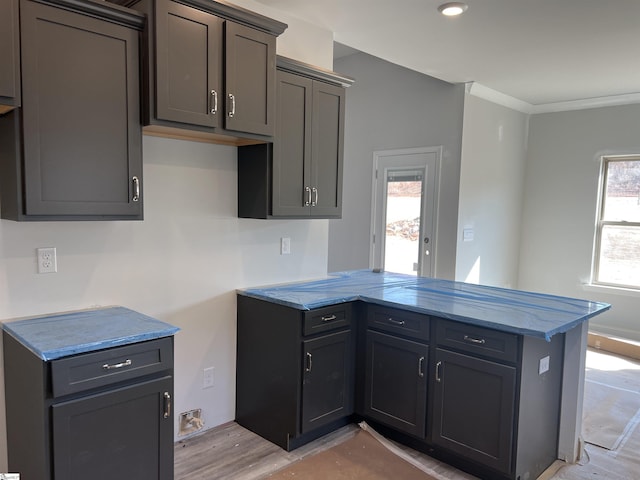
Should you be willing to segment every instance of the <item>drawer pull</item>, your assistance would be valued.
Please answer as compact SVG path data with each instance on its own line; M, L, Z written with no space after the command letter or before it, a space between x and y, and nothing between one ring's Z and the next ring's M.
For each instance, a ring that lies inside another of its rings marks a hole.
M391 323L395 325L401 326L405 325L405 321L403 320L396 320L391 317L390 317L387 319L389 323Z
M210 113L213 115L217 114L218 108L218 96L217 91L212 89L210 92L211 96L211 104Z
M308 352L306 354L306 369L305 367L306 372L311 372L312 370L312 354Z
M235 95L230 93L229 95L228 93L228 97L231 103L231 107L229 112L228 115L229 118L233 118L235 116L236 110L236 102Z
M423 378L424 376L424 365L425 357L423 356L419 358L418 365L418 373L419 377Z
M323 316L322 317L322 322L329 322L333 321L337 319L336 315L332 314L333 315Z
M132 365L132 361L128 358L126 361L119 363L111 365L109 364L105 364L101 367L105 370L108 370L117 369L125 367Z
M438 361L436 365L435 374L435 378L436 382L440 383L441 381L441 371L442 361Z
M468 335L464 335L464 340L470 343L478 344L481 345L486 343L485 340L486 339L481 339L470 337Z
M133 185L133 192L132 201L134 202L138 202L140 198L140 181L138 177L133 175L132 179Z
M164 414L163 416L165 419L170 417L171 413L171 396L168 392L164 392Z

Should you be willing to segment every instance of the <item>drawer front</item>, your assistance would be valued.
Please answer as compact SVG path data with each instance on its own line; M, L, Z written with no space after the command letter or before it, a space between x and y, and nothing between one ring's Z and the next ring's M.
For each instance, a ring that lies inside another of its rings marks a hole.
M411 338L425 340L429 340L430 317L426 315L399 309L377 306L368 306L367 311L367 323L369 328L373 328L377 330L399 334Z
M133 344L59 359L51 362L52 388L54 397L62 396L148 375L173 368L173 337L166 337L160 339Z
M304 312L303 325L303 335L307 336L351 326L352 310L352 305L349 303L334 306L312 310Z
M443 346L448 346L456 349L499 360L516 363L518 360L518 348L519 340L517 335L477 326L466 324L459 322L438 319L437 322L436 332L437 344Z

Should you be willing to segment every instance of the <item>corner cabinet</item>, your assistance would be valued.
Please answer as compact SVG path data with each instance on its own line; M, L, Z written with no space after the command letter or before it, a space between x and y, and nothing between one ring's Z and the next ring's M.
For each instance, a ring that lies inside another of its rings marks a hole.
M352 84L352 79L278 56L276 133L273 143L240 147L238 151L238 216L244 218L341 218L342 200L345 99L345 88Z
M21 99L20 86L20 54L19 47L20 43L19 34L19 0L3 0L0 4L0 62L2 66L0 70L0 115L20 106Z
M352 304L346 304L307 311L302 311L238 294L236 405L236 422L289 451L307 442L351 421L353 411L354 355L354 337L351 332Z
M241 144L243 138L265 141L270 140L274 133L275 103L275 61L276 37L285 30L286 25L271 19L215 1L181 0L144 0L134 3L132 7L145 13L149 20L145 33L145 59L143 70L145 132L156 134L215 141L222 143Z
M169 337L68 356L48 361L42 360L26 346L4 331L4 347L9 471L19 473L22 480L49 480L134 478L138 480L173 480L173 415L171 402L173 395L173 338Z
M20 24L22 107L0 116L0 179L2 219L22 220L142 219L142 154L139 97L139 33L145 18L135 12L103 2L55 0L40 2L20 0Z

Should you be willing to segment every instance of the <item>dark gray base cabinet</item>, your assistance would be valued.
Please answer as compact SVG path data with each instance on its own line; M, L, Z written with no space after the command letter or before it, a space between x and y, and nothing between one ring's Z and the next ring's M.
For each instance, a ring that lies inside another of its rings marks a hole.
M22 107L0 117L0 174L1 216L6 219L23 220L142 219L142 157L139 94L139 32L145 19L135 12L107 3L101 5L96 2L52 0L48 2L20 0L20 24Z
M238 322L237 419L239 423L288 450L295 448L324 433L351 419L351 409L340 403L343 381L348 378L355 387L355 419L364 419L389 437L425 452L481 478L501 480L536 479L557 457L563 360L564 335L556 335L548 342L540 338L518 335L381 305L357 302L304 312L266 301L238 295ZM347 349L351 342L349 331L353 331L354 342L355 376L349 373ZM350 314L337 313L348 307ZM343 320L349 318L349 330ZM330 318L328 325L321 318Z
M352 306L348 304L302 312L298 310L252 298L238 295L236 422L287 450L291 450L350 421L353 412L354 356L353 336L351 332Z
M252 143L270 140L274 134L275 116L275 81L276 37L285 30L286 24L214 1L186 0L140 0L131 7L146 13L148 20L144 41L145 60L143 67L144 102L143 119L146 131L169 135L206 139L223 143L242 143L242 138L254 139Z
M171 404L173 393L173 337L168 337L44 362L10 335L4 332L4 352L7 428L8 463L9 471L21 474L21 480L111 480L115 478L129 478L139 480L173 480L173 415ZM116 365L130 358L132 365L109 369L104 365Z

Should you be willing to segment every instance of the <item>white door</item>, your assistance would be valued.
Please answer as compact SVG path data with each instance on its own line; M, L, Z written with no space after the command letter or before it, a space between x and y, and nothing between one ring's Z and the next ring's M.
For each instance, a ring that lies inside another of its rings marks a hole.
M372 241L370 262L373 268L379 268L387 271L424 276L435 276L435 247L438 187L438 171L441 155L441 147L425 147L419 148L374 152L374 165L372 211Z

